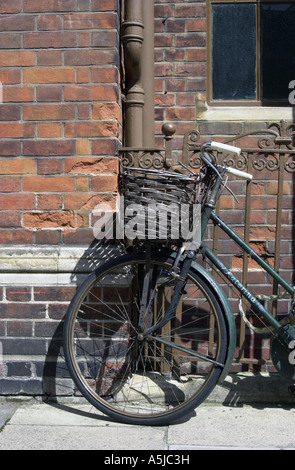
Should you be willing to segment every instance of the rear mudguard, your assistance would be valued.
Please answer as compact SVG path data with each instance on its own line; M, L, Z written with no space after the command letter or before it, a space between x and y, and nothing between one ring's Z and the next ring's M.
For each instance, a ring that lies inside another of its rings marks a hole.
M234 357L236 345L236 327L233 312L228 300L223 290L216 281L202 266L195 262L193 262L191 267L192 271L193 269L213 291L223 311L224 317L226 322L228 337L228 348L227 355L223 371L219 379L219 382L222 382L226 377L232 364ZM174 250L165 249L161 252L169 257L175 258L177 254Z

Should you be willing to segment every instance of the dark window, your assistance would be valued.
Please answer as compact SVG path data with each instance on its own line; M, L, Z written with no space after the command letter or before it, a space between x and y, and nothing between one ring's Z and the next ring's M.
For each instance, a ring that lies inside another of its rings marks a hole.
M211 100L239 102L248 101L265 104L288 104L288 96L290 92L288 86L291 81L295 79L295 61L293 52L295 41L295 3L271 2L266 3L238 2L232 3L220 1L209 0L211 8L211 22L209 31L211 35L210 54L210 81L209 92Z
M256 99L256 19L255 6L250 4L243 4L239 5L231 4L227 4L221 5L213 5L212 30L213 34L212 55L212 67L213 99L239 100L244 99Z
M295 60L294 56L295 34L295 4L261 4L261 77L262 99L286 99L286 93L288 96L288 85L290 81L295 79Z

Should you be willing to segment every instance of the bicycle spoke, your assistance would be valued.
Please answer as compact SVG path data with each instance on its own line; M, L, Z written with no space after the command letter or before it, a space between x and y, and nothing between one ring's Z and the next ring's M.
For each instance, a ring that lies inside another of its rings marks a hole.
M224 367L224 364L220 363L213 358L200 353L176 344L171 341L166 340L161 337L157 336L154 336L150 338L152 338L156 341L157 341L165 345L172 347L177 350L184 352L191 355L191 356L196 357L205 361L205 362L209 362L214 364L215 365L219 366Z

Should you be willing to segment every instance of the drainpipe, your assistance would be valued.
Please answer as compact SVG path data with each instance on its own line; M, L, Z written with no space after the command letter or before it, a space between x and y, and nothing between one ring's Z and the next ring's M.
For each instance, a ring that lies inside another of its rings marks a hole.
M125 4L124 21L122 25L122 40L124 51L125 81L124 124L124 146L141 148L144 147L154 147L154 33L154 0L125 0Z
M144 38L142 56L143 56L142 67L143 86L145 94L145 101L143 111L143 147L154 147L155 143L155 137L154 139L155 131L154 127L155 119L155 115L154 111L155 107L154 102L154 0L143 0L143 12L144 34Z
M144 34L143 13L143 0L125 0L125 4L124 21L122 25L122 40L124 51L125 83L124 122L124 147L143 147L143 121L144 91L142 77L142 58Z

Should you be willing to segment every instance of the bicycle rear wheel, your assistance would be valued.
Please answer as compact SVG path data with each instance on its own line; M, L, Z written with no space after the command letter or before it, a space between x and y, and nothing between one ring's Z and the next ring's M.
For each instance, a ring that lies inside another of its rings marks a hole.
M173 259L168 256L153 255L148 266L144 254L138 253L123 256L108 262L91 274L77 291L68 309L64 327L64 353L69 370L77 387L87 400L104 413L119 421L132 424L157 425L167 424L184 416L205 400L216 384L222 371L228 347L227 332L223 313L213 292L200 274L190 269L187 285L172 319L152 335L145 337L143 331L161 320L170 302L175 284L175 277L172 272Z

